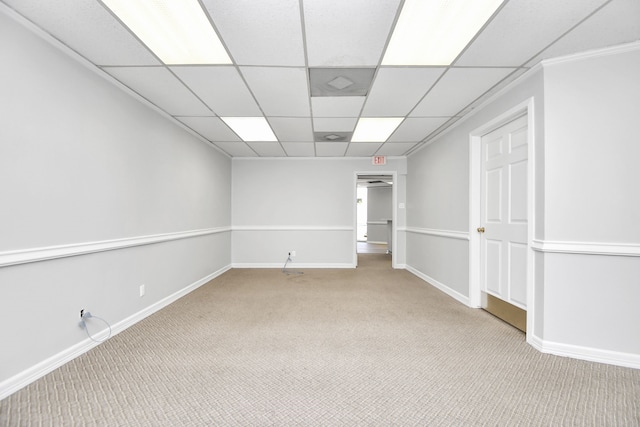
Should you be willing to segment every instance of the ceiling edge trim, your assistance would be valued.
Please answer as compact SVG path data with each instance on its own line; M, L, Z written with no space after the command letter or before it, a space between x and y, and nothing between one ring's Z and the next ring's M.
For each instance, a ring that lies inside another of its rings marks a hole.
M546 67L588 59L601 57L640 50L640 40L632 42L596 49L589 50L582 52L567 55L548 59L541 61L542 66L546 68Z
M125 93L162 116L162 117L175 124L209 147L214 149L221 154L230 159L233 158L229 154L166 112L120 82L101 68L90 61L79 53L32 22L4 3L0 1L0 11L26 29L90 71L94 73Z
M640 41L633 42L591 50L544 60L537 63L526 72L511 82L481 103L470 112L442 131L430 139L425 140L422 144L410 151L407 155L408 157L418 152L436 141L465 122L476 114L489 104L494 101L505 93L534 75L539 71L547 67L593 58L606 56L640 50Z
M320 156L322 157L299 156L275 157L232 157L232 161L250 161L273 160L279 160L292 161L299 160L336 161L344 161L365 160L371 163L371 158L375 156L362 156L342 157ZM407 156L384 156L388 160L403 160L407 158Z
M479 104L471 111L454 122L453 124L431 138L426 140L420 145L411 150L406 157L409 157L435 142L445 135L454 130L481 111L489 104L493 102L504 94L525 81L534 76L543 69L542 64L539 62L524 73ZM521 68L515 68L514 72Z

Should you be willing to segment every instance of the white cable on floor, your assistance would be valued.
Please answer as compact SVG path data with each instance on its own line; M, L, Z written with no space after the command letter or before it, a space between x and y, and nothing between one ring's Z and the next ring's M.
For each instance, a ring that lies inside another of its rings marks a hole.
M288 255L288 257L282 269L282 272L288 275L296 274L300 275L305 273L304 272L298 271L290 271L286 270L286 265L287 267L288 262L292 261L290 255Z
M84 329L88 337L93 341L97 343L101 343L105 341L111 337L112 332L111 325L104 319L100 317L92 315L90 312L86 312L81 315L81 319L79 326ZM106 338L99 340L95 339L90 333L85 320L90 318L94 318L99 320L103 322L108 328L109 332Z

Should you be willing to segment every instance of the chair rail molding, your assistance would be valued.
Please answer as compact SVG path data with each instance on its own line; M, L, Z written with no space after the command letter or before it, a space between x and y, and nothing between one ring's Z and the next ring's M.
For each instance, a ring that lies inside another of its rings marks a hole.
M232 231L230 227L219 227L213 228L167 233L108 240L78 243L44 247L32 248L21 250L0 252L0 268L9 266L29 263L82 255L146 245L161 243L176 240L228 232Z
M235 225L230 229L233 231L278 231L276 232L285 231L318 231L322 232L329 231L354 231L353 226L319 226L297 225L284 226L280 225L273 226L257 225L241 225L235 226Z
M402 231L409 233L428 235L448 238L462 240L469 240L469 233L465 231L460 231L437 229L422 228L412 227L405 227Z
M640 243L619 243L597 242L558 241L533 239L532 244L532 250L544 253L563 253L570 254L593 255L626 256L640 257Z

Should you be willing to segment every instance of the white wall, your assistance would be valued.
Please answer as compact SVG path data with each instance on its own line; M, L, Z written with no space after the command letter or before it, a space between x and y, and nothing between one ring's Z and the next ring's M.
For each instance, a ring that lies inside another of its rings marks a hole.
M392 220L393 201L392 198L392 187L368 187L367 214L368 221L367 232L367 241L372 242L377 242L388 243L389 237L387 220Z
M0 397L92 346L78 322L80 308L107 319L118 331L230 266L230 218L231 160L92 71L0 13L0 49L3 59L0 69L0 118L0 201L0 311L2 318L0 325ZM139 297L139 285L146 284L146 296Z
M545 259L545 307L544 338L550 348L587 353L593 358L603 357L640 364L640 311L637 306L640 299L640 184L640 147L637 124L640 113L640 43L596 54L550 62L545 65L546 137L545 238L539 243Z
M398 203L404 202L404 186L406 170L406 159L388 159L385 166L371 166L371 159L327 158L293 159L233 158L232 196L233 222L233 265L248 267L275 267L283 265L289 251L295 250L297 254L294 263L300 266L331 267L355 267L356 172L397 173ZM404 263L401 249L394 260L398 263ZM399 226L404 226L404 215L399 215Z
M528 341L542 351L620 365L640 367L640 312L636 309L640 296L640 193L636 188L640 178L640 151L635 124L640 116L640 44L636 44L550 61L511 86L408 159L407 192L407 268L464 303L469 304L470 275L469 270L470 209L469 142L473 132L523 102L533 99L534 133L533 174L534 232L530 239L530 249L534 250L531 271L533 283L529 315L534 317L533 328L528 331Z
M636 124L640 116L640 43L634 49L581 59L553 62L545 66L547 162L546 219L546 238L561 241L586 241L636 244L640 242L640 193L633 185L640 182L640 142Z
M542 72L538 70L529 74L463 120L408 158L407 193L407 266L409 270L466 304L470 303L469 287L470 283L469 269L470 175L470 134L483 125L531 98L535 98L535 114L541 117L543 113L543 97ZM537 146L540 152L536 154L539 171L536 178L539 184L543 182L542 166L544 162L541 157L543 142L541 137ZM543 135L543 123L541 119L535 123L537 135Z

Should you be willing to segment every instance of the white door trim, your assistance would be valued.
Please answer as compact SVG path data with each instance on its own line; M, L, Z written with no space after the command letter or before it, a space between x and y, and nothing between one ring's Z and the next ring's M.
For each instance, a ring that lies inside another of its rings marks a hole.
M480 226L481 186L481 137L520 116L527 114L528 162L527 181L527 206L528 222L527 255L527 334L533 333L535 312L534 285L534 252L532 246L532 242L535 236L535 136L534 99L531 97L481 126L471 131L469 135L470 165L469 184L470 188L469 215L469 305L473 307L481 307L480 250L480 238L475 229Z
M357 185L358 175L388 175L392 176L392 205L392 268L396 269L398 256L397 255L397 191L397 171L376 170L370 171L355 171L353 181L353 195L352 199L353 203L353 240L353 263L357 268L357 209L356 205L357 195Z

